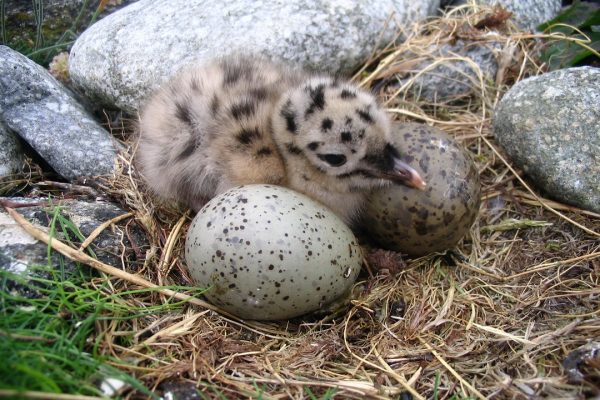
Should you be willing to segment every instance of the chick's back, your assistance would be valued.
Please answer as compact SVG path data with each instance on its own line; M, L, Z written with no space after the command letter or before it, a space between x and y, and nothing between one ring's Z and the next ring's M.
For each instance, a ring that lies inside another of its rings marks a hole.
M273 140L271 119L276 103L284 92L300 84L305 77L303 73L259 57L244 57L236 56L186 68L153 95L140 113L139 133L140 138L136 155L136 163L150 188L163 199L174 199L198 210L207 199L236 185L255 183L285 184L285 167Z

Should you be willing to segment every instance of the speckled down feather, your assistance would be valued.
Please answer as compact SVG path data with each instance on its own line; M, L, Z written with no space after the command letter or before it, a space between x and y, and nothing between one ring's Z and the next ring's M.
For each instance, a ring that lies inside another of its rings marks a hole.
M327 205L347 222L352 221L364 204L366 194L373 188L388 185L402 149L392 145L389 119L373 96L352 84L330 76L312 74L258 57L236 56L216 60L206 64L188 66L152 96L140 115L140 139L136 157L138 165L149 186L162 198L180 201L197 210L213 196L237 185L263 183L282 185L303 193Z

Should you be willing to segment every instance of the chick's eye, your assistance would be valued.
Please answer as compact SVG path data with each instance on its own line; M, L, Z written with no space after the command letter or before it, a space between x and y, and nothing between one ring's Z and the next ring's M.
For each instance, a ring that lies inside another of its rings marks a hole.
M318 157L322 160L328 163L330 166L337 167L344 165L346 163L346 159L345 155L341 154L319 154Z
M384 151L388 157L400 158L400 154L396 148L392 145L388 143L389 144L386 144Z

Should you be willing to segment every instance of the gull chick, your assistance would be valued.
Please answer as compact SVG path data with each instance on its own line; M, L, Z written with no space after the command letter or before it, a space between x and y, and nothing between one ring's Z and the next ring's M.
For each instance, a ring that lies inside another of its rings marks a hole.
M328 206L349 224L358 216L370 190L393 184L400 184L422 189L426 185L416 171L402 160L406 150L392 145L389 118L373 96L351 83L330 76L309 73L257 56L237 56L223 58L199 65L188 66L155 93L141 111L139 128L140 138L136 154L137 164L150 188L160 197L179 201L197 210L210 198L235 186L258 183L282 185L302 193Z

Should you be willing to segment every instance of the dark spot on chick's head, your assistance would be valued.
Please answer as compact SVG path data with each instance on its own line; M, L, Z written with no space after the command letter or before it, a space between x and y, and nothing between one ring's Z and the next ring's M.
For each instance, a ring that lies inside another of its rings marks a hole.
M322 111L324 108L326 103L325 100L325 94L324 92L325 88L325 84L318 84L316 87L308 86L304 89L309 92L308 93L310 97L311 101L305 113L306 117L311 114L318 110Z
M244 117L248 117L253 115L255 111L255 107L256 107L255 103L251 101L246 99L239 102L231 106L231 113L233 117L237 120L239 120Z
M194 135L192 135L182 148L182 149L176 157L177 162L178 161L182 161L191 156L195 151L198 145L198 136Z
M257 150L256 154L258 157L262 157L269 156L274 153L273 152L271 148L264 146Z
M249 95L251 96L258 101L264 101L268 96L268 92L266 88L262 87L256 87L258 88L254 88L249 91Z
M191 111L188 105L182 102L178 102L175 104L176 110L176 118L180 120L182 122L188 125L192 125L192 116Z
M220 105L220 101L217 95L215 94L212 99L210 103L210 109L212 114L214 115L218 113Z
M291 154L295 155L299 155L302 154L302 150L298 147L296 146L292 143L288 143L284 146L286 146L286 150Z
M328 118L324 118L322 121L321 128L323 132L326 132L330 130L333 126L334 122L332 119Z
M250 66L240 63L234 63L224 62L220 64L224 71L223 84L224 87L229 87L234 85L241 80L250 80L253 74L253 72Z
M362 121L369 124L374 124L374 122L373 118L369 112L367 107L366 109L357 109L356 112Z
M380 171L389 171L393 169L394 161L392 157L384 150L383 152L379 151L375 151L367 153L363 158L363 161L369 164L376 169Z
M242 129L236 136L236 140L237 138L238 142L244 145L247 145L251 143L256 139L260 139L261 135L257 128L252 128L250 129Z
M344 142L348 142L352 141L352 136L351 132L347 131L343 131L341 134L341 141Z
M384 148L384 154L389 158L399 158L401 157L400 153L397 149L396 147L389 143L387 143Z
M280 115L283 117L286 122L286 128L290 133L295 134L297 133L296 113L293 108L291 100L288 100L283 106L280 111Z
M341 98L346 100L356 98L356 93L347 89L343 89L341 92L340 96Z
M307 148L313 151L317 150L320 145L320 143L318 142L310 142L307 146Z

